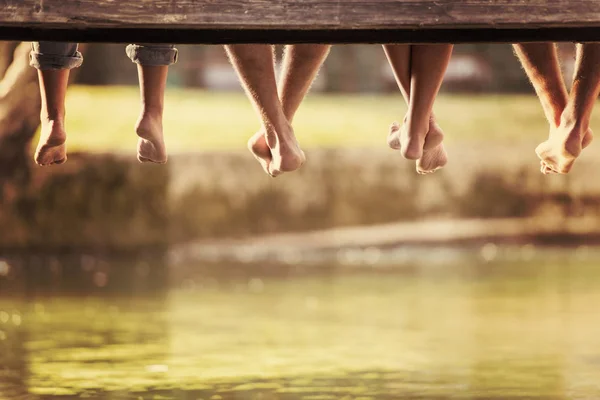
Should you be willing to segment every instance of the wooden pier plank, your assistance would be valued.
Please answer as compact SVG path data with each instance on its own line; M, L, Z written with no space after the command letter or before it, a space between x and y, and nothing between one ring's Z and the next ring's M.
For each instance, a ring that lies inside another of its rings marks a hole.
M62 40L69 36L74 41L107 41L128 42L146 36L153 42L157 41L182 43L283 42L276 34L290 42L389 42L396 41L419 42L468 41L509 41L522 32L524 40L532 41L553 39L590 41L600 39L600 6L597 0L300 0L14 0L0 0L0 39L14 39L18 36L28 40ZM353 40L343 40L347 36Z

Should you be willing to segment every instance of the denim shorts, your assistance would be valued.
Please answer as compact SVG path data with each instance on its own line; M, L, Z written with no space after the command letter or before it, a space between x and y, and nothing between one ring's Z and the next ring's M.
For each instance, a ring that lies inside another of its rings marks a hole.
M78 50L78 43L56 42L33 42L30 57L30 65L37 69L46 70L70 69L79 67L83 61L82 55ZM134 63L146 66L167 66L173 64L177 61L178 52L174 45L166 44L131 44L126 47L126 52L128 56Z

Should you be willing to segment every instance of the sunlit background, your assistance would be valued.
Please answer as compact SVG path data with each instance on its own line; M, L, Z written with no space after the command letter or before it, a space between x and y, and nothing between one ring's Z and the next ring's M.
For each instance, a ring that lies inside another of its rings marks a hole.
M417 176L414 165L386 146L389 123L403 118L406 109L380 45L335 46L294 121L294 130L309 159L301 170L272 180L246 150L246 140L259 129L259 122L222 50L219 46L179 46L179 62L170 68L164 126L170 161L165 166L138 164L134 128L140 107L136 71L121 45L85 45L84 66L75 72L67 100L68 163L48 168L33 166L31 142L37 139L39 95L35 70L28 66L29 44L0 42L0 197L0 399L392 399L594 399L600 391L600 246L600 188L595 144L582 155L569 176L542 176L534 149L549 133L541 108L509 45L457 45L435 108L450 157L448 167L429 176ZM559 46L567 81L573 72L573 45ZM591 129L600 126L597 111Z

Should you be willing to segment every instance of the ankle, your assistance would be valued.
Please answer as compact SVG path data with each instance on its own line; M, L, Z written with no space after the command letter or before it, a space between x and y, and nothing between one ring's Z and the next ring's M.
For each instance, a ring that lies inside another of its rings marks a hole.
M40 116L40 120L42 124L59 125L64 125L64 122L65 118L64 113L62 114L54 114L42 113Z
M54 138L58 140L62 140L66 139L66 134L64 124L62 119L48 119L46 118L41 120L42 135L47 135Z
M162 114L154 111L146 110L142 110L137 122L136 126L136 130L140 130L156 129L156 127L160 127L162 130Z
M274 124L263 124L263 128L268 136L272 136L284 139L294 136L293 129L291 125L286 118L282 120L278 121L276 125Z
M428 125L428 133L431 131L435 131L440 130L439 126L434 116L433 116L431 117L430 117Z
M583 137L589 126L590 125L585 123L583 118L580 118L571 114L563 113L557 126L559 128L562 130L566 130L582 137Z
M550 125L554 128L558 128L561 124L562 117L562 113L558 113L560 114L547 114L546 117Z
M56 120L46 119L41 122L41 132L40 143L48 144L54 146L62 144L66 141L67 137L66 131L63 124L61 120Z
M417 137L425 137L432 123L430 119L428 119L426 124L420 123L414 123L409 119L406 123L406 133L408 137L416 138Z
M143 105L141 111L141 115L140 113L141 118L150 118L155 120L158 119L162 119L163 111L164 109L162 105Z

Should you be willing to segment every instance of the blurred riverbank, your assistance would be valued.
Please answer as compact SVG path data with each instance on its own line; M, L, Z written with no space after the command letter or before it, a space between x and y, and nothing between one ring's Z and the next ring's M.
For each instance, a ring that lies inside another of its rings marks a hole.
M600 183L592 179L600 165L594 154L595 143L585 151L569 176L542 176L534 148L546 135L547 126L535 95L441 95L436 103L436 115L445 132L450 161L446 168L430 176L418 176L413 164L385 146L387 124L402 115L405 107L400 96L310 95L293 123L309 159L301 170L271 180L245 149L245 140L257 126L256 117L243 93L211 93L206 91L174 89L168 91L165 130L171 158L166 166L140 165L135 159L136 137L131 130L139 109L137 88L74 86L68 93L69 162L48 169L32 166L30 178L0 188L0 250L50 251L75 249L94 252L134 252L141 249L210 240L237 239L290 232L305 232L429 220L521 219L530 217L556 227L556 238L565 237L559 228L568 221L586 221L585 239L591 241L600 212ZM528 219L521 222L531 235Z
M208 239L239 238L288 232L300 232L425 220L535 218L543 222L539 226L555 226L555 233L570 220L583 222L581 235L595 234L600 212L600 183L590 178L600 166L591 151L584 153L569 176L545 176L539 173L537 159L533 151L534 141L508 145L470 141L468 145L447 145L451 160L446 168L429 176L419 176L414 171L414 163L403 160L399 153L386 149L308 149L308 163L299 171L273 179L265 175L254 159L246 152L185 154L173 155L166 166L140 165L132 155L72 154L67 164L50 168L34 168L30 185L24 189L5 187L3 205L0 209L0 249L46 249L75 248L111 251L170 245ZM536 228L525 221L522 226L531 235ZM445 239L453 240L451 229Z

